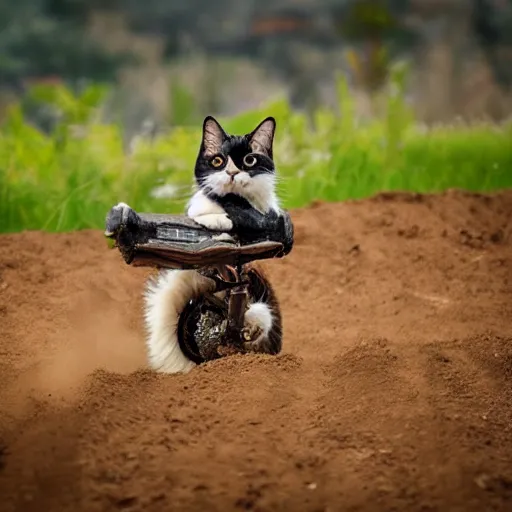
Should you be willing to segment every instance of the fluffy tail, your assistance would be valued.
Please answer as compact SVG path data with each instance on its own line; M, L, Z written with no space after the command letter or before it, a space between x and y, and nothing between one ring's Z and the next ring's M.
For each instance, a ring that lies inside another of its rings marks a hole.
M168 270L160 273L156 279L152 279L148 284L145 295L145 322L148 333L147 344L149 364L154 370L164 373L174 373L187 372L196 365L184 355L179 346L177 331L179 316L189 300L203 293L213 291L215 286L214 282L193 270Z

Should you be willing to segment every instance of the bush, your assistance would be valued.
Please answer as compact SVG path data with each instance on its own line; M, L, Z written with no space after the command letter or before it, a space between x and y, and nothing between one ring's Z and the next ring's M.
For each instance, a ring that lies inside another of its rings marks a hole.
M105 215L109 208L120 200L126 202L138 211L167 212L182 212L191 193L194 163L200 142L201 127L178 126L151 140L140 136L125 147L122 130L118 125L100 122L98 115L105 91L92 85L77 96L61 86L34 88L32 97L53 106L59 114L58 122L48 135L30 124L23 116L21 105L13 105L0 129L0 232L11 232L29 229L64 231L86 228L103 228ZM250 111L229 119L220 119L228 132L241 133L249 131L266 115L275 115L278 125L274 151L280 179L279 188L284 207L291 208L307 205L314 200L340 201L368 196L380 191L399 190L434 193L451 187L475 191L489 191L512 186L512 125L499 126L484 124L445 126L429 128L418 126L403 99L400 75L395 75L386 99L386 115L365 124L358 123L353 113L353 105L345 81L339 80L339 112L319 108L311 121L302 113L292 112L286 100L277 100L257 111Z

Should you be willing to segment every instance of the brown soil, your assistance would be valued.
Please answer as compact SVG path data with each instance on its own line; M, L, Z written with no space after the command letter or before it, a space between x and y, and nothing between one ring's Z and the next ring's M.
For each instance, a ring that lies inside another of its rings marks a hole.
M144 369L145 358L141 317L141 291L147 271L126 266L116 251L108 251L100 232L55 235L33 232L0 237L0 511L169 511L173 510L394 511L506 511L512 502L512 191L488 197L452 192L437 196L385 194L366 201L316 205L293 213L297 244L289 257L264 264L282 302L285 336L282 356L236 356L204 365L184 376L161 376Z

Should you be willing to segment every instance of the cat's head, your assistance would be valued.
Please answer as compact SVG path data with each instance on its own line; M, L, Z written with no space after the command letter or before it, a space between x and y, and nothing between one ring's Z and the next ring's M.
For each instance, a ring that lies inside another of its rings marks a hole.
M213 117L209 116L204 120L202 139L200 148L195 167L195 176L198 187L207 195L223 196L232 193L239 195L247 199L257 207L268 209L266 203L275 197L274 191L275 185L275 168L273 160L273 142L276 125L275 119L271 117L266 118L250 133L240 136L227 134L218 122Z

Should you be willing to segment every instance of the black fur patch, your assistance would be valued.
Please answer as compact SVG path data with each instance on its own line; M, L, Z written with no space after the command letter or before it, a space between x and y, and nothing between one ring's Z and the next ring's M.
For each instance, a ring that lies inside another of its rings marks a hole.
M265 238L269 240L273 240L283 243L285 255L292 250L294 238L294 234L293 225L288 215L284 215L272 210L264 214L255 209L246 199L234 194L228 194L224 196L210 196L212 200L216 201L224 210L233 223L233 231L238 237L242 243L249 243L257 239Z

